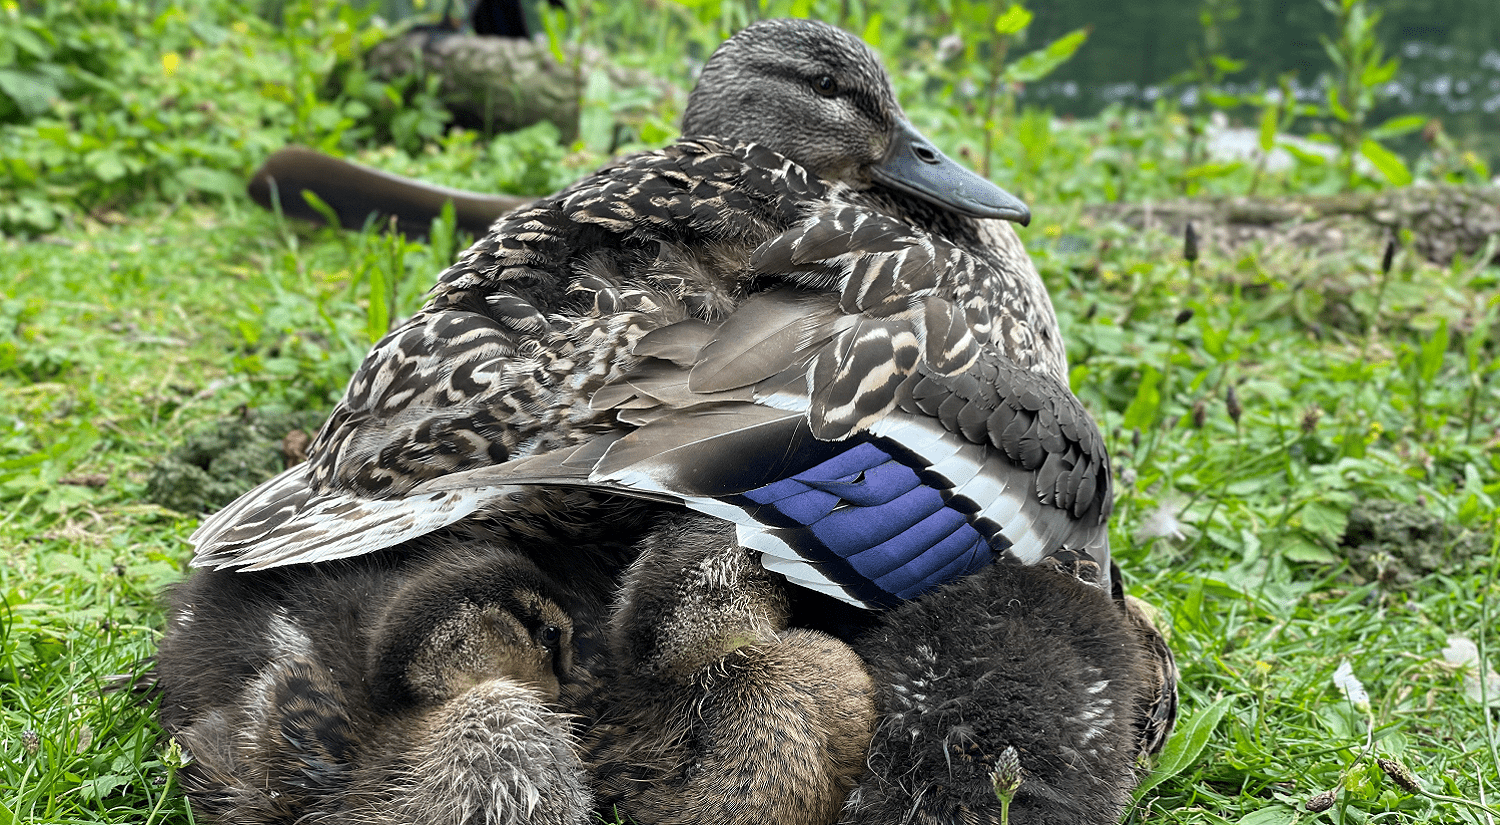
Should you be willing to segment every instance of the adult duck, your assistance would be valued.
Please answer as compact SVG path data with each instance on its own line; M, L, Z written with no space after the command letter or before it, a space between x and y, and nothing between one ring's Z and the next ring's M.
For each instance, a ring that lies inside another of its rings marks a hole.
M369 552L447 527L521 539L598 531L596 502L618 495L678 504L737 523L741 542L795 583L861 606L889 606L1004 557L1030 564L1047 558L1074 565L1095 585L1110 587L1106 520L1111 503L1108 461L1097 429L1067 387L1064 350L1047 292L1009 223L1030 220L1024 204L940 154L903 116L879 59L860 41L832 26L778 19L752 25L725 43L708 62L683 118L685 138L662 150L629 157L501 221L441 276L426 306L375 346L309 451L312 460L267 482L209 519L195 532L196 565L253 570Z

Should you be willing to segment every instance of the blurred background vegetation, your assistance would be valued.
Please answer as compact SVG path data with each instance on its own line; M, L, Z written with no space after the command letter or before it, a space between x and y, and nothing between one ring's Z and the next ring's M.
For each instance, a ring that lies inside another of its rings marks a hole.
M981 170L1020 188L1057 170L1072 170L1050 184L1048 198L1060 202L1257 191L1267 166L1291 164L1294 174L1279 181L1281 191L1323 192L1423 181L1487 181L1500 156L1500 36L1492 0L1165 0L1107 4L1062 0L1031 8L983 0L646 0L640 4L573 1L531 8L559 61L578 68L582 116L561 131L575 135L580 169L613 151L660 143L673 134L682 95L702 61L722 37L756 17L814 16L859 32L886 55L912 115ZM484 176L470 161L487 153L472 134L451 132L432 76L376 77L364 63L367 49L407 22L436 19L445 8L434 0L356 4L263 0L258 9L226 0L81 0L67 4L5 0L0 5L0 229L21 233L48 232L67 215L120 208L151 197L217 199L237 196L246 173L275 148L292 141L342 154L386 145L407 157L438 149L453 155L458 180L479 189L542 192L563 181L545 174ZM577 57L586 48L664 80L663 87L612 85L607 73Z

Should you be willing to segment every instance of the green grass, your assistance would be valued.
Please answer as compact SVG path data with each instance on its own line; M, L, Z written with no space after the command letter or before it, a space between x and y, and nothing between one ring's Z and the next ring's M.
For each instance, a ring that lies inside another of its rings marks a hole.
M1386 274L1376 246L1321 253L1252 246L1184 262L1180 239L1085 221L1079 203L1248 189L1255 170L1183 167L1184 117L1167 109L1064 124L1000 102L991 174L1031 202L1038 220L1024 235L1050 287L1069 343L1074 386L1109 438L1120 494L1111 537L1134 592L1162 610L1183 674L1184 725L1130 820L1271 825L1296 821L1491 822L1469 805L1411 794L1385 777L1374 757L1399 758L1431 793L1494 805L1500 792L1494 691L1489 712L1466 694L1466 672L1443 660L1450 636L1468 637L1494 662L1500 565L1499 268L1470 260L1439 267L1403 248ZM12 228L47 231L0 240L0 689L0 822L191 822L172 775L182 759L131 695L108 687L152 651L162 623L155 592L181 575L196 517L143 502L151 467L194 431L243 409L325 412L380 327L382 284L395 283L395 315L411 311L454 248L287 226L255 208L232 185L267 151L295 139L353 152L381 166L447 183L507 191L545 191L603 161L599 146L552 147L546 128L493 140L455 132L409 150L389 147L389 119L325 79L352 75L313 55L359 22L313 16L282 31L251 19L237 29L228 3L164 14L118 3L116 28L142 38L100 50L133 86L76 93L74 126L108 114L122 120L112 150L140 173L130 186L56 158L45 116L0 124L17 210L29 203L52 217L41 225L6 218ZM893 41L884 46L914 121L947 148L973 159L985 143L955 68L934 61L928 40ZM1371 550L1343 546L1352 511L1388 499L1433 522L1403 541ZM192 122L145 124L146 100L212 98L240 136L203 139ZM1343 184L1338 171L1307 165L1260 184L1262 191L1329 191ZM678 12L654 37L711 43L718 17ZM1346 660L1371 697L1362 712L1334 685L1333 673ZM656 48L620 57L682 79ZM630 140L652 138L675 117L670 102ZM1339 791L1326 813L1307 812L1304 804L1323 790ZM162 53L189 55L188 68L165 74ZM263 56L216 71L206 57ZM270 76L277 55L294 57L291 74ZM111 110L128 90L138 105Z

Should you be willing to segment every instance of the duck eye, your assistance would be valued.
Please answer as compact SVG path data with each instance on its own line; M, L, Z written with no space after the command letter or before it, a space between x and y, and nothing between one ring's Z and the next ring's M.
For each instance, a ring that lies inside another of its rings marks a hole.
M838 82L830 75L820 75L813 82L814 89L821 95L827 97L834 96L838 91Z
M562 631L558 626L552 625L546 625L541 630L539 634L542 643L550 647L557 645L561 637Z

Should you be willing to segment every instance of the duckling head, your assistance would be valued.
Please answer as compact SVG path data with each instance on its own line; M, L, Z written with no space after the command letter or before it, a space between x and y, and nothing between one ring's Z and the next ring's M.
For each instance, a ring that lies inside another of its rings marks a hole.
M761 143L826 179L842 182L858 190L880 187L923 200L944 209L971 217L998 218L1028 224L1031 215L1023 202L945 156L907 120L894 94L890 78L877 55L859 39L833 26L809 20L779 19L752 24L721 45L709 59L687 105L682 124L684 135L729 138Z
M368 669L375 706L387 710L446 702L477 685L501 677L535 688L549 701L557 701L562 685L574 679L574 629L565 594L530 561L517 553L501 551L480 561L455 559L423 571L401 588L373 629Z

